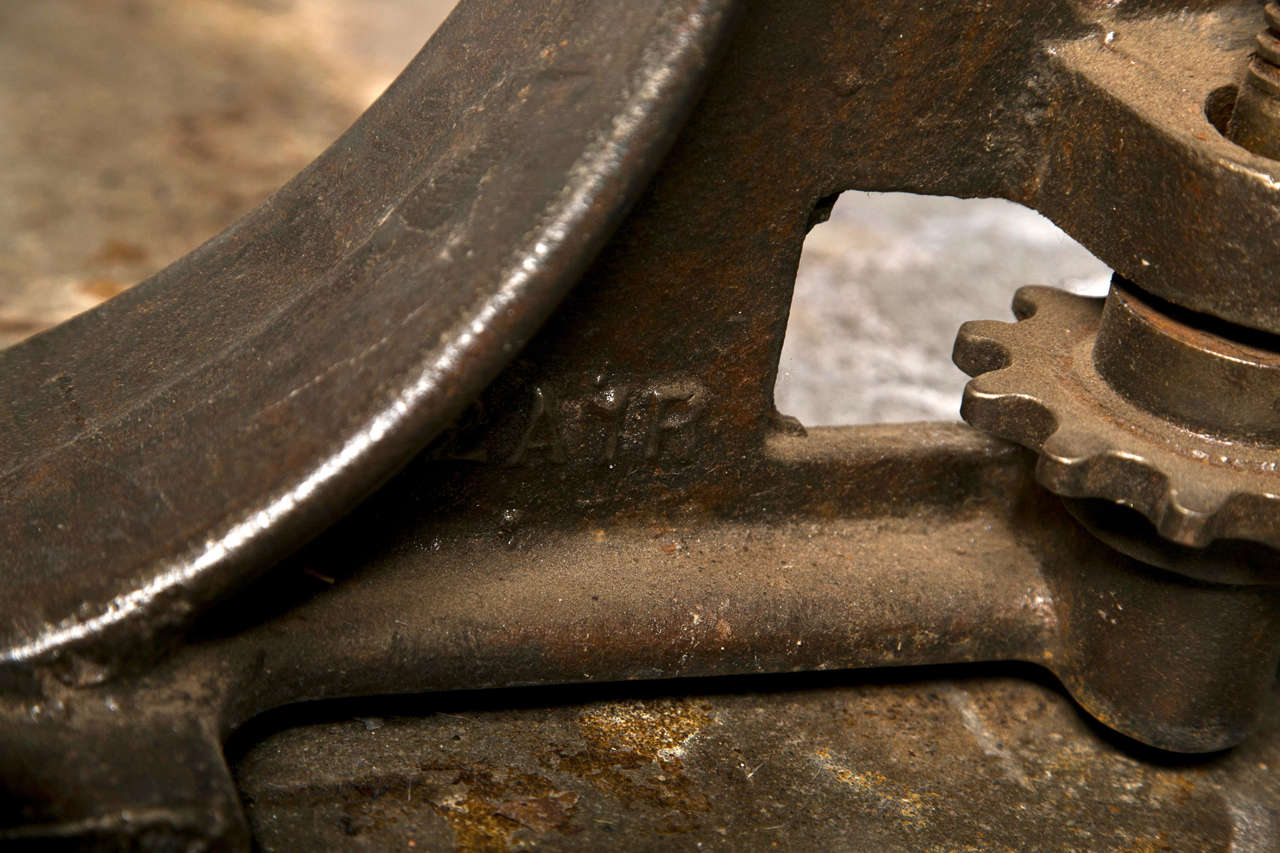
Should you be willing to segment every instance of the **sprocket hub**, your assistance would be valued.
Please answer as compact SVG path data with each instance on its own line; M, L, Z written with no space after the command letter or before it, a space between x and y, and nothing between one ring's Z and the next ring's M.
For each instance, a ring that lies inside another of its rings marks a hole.
M1024 287L1015 294L1013 309L1018 322L979 321L963 324L952 355L956 364L973 378L966 387L961 414L971 425L1038 451L1037 480L1052 492L1070 499L1097 499L1137 510L1176 548L1202 549L1221 540L1237 540L1280 549L1280 357L1267 336L1229 329L1154 300L1117 276L1105 301L1044 287ZM1241 582L1240 576L1214 579Z

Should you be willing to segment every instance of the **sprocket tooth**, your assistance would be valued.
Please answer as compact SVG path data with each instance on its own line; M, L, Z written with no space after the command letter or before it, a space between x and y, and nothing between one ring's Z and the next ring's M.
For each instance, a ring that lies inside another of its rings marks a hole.
M1211 523L1214 517L1214 512L1202 512L1180 505L1176 492L1171 492L1162 510L1152 520L1161 536L1177 544L1195 548L1202 548L1210 544L1214 536Z
M1037 469L1037 477L1043 485L1056 493L1072 498L1098 498L1133 508L1155 522L1167 500L1168 476L1144 459L1109 447L1082 458L1069 458L1042 454Z
M1190 484L1173 481L1170 488L1170 504L1182 512L1202 516L1207 518L1218 514L1223 511L1230 497L1228 494L1216 491L1206 485Z
M1269 493L1244 493L1236 492L1225 500L1210 522L1210 535L1214 538L1239 538L1261 543L1280 550L1280 495Z
M1132 508L1150 520L1162 537L1178 544L1196 548L1206 547L1216 536L1213 523L1226 499L1207 490L1180 486L1156 463L1113 448L1091 452L1082 442L1071 445L1055 443L1056 433L1041 449L1042 455L1037 467L1037 477L1045 487L1066 497L1103 499ZM1087 435L1082 429L1074 433L1077 437Z
M1203 485L1171 482L1165 500L1158 513L1151 518L1161 535L1170 540L1189 547L1202 548L1221 536L1221 531L1229 528L1229 506L1232 496L1214 490Z
M1025 395L1000 391L990 394L983 393L979 381L996 374L986 374L970 381L966 387L961 406L961 417L974 427L1037 450L1040 443L1057 429L1058 423L1054 414L1037 399Z
M962 325L957 335L952 354L953 363L969 376L973 377L1008 367L1013 360L1013 346L1012 337L1009 333L1015 324L999 321L982 320L966 322Z
M1212 438L1179 430L1175 439L1160 434L1157 413L1135 409L1115 394L1088 355L1104 319L1104 300L1039 286L1020 287L1012 301L1017 323L979 321L964 324L957 337L952 359L969 375L960 414L972 426L1039 452L1035 476L1045 488L1066 498L1095 499L1130 507L1150 520L1161 537L1180 545L1202 549L1218 539L1242 539L1280 549L1280 448L1241 446L1242 461L1235 471L1211 462L1221 451Z

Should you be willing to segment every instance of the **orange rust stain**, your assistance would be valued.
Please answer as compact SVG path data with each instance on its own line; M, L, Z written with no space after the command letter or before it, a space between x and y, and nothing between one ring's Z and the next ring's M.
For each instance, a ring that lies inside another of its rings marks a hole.
M448 792L432 799L432 804L453 830L457 851L464 853L505 853L510 850L516 833L526 829L541 835L554 831L569 831L573 810L580 796L575 792L559 790L545 777L528 774L512 774L480 768L468 768L458 772L457 779Z
M671 757L699 732L713 721L706 711L690 702L647 702L611 703L583 713L577 721L586 741L601 751L637 757L650 762Z
M714 720L704 707L691 701L665 700L602 704L580 714L577 721L587 749L570 755L560 755L555 758L555 768L584 780L603 793L619 801L641 803L666 810L669 814L664 831L675 832L688 831L694 827L693 815L709 811L710 801L684 773L681 758L686 745Z

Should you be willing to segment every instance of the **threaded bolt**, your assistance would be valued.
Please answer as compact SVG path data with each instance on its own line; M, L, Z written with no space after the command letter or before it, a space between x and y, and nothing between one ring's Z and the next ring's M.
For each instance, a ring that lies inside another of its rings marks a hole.
M1251 57L1244 83L1240 90L1228 128L1228 135L1231 140L1254 153L1275 159L1280 159L1280 3L1268 2L1264 11L1269 27L1257 36L1257 49Z

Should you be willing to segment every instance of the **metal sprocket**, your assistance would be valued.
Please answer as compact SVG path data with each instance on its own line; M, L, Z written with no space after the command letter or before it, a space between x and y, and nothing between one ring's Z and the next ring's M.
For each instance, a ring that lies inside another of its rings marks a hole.
M1138 404L1130 386L1120 391L1100 371L1094 351L1104 313L1104 301L1036 285L1018 290L1012 308L1019 322L977 321L964 324L958 334L952 359L973 378L966 387L960 413L971 425L1038 451L1037 478L1047 489L1067 498L1098 498L1135 509L1152 522L1159 534L1177 545L1200 549L1219 539L1242 540L1280 548L1280 447L1268 441L1216 434L1170 420L1166 415ZM1149 377L1151 383L1180 381L1175 374ZM1164 388L1158 393L1182 393Z

